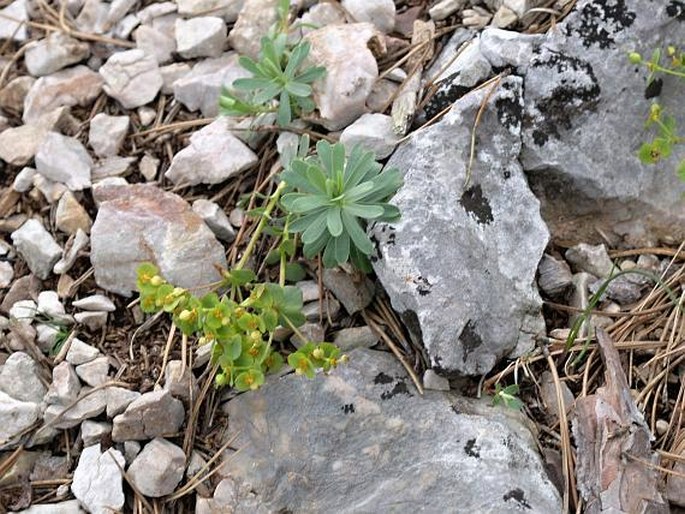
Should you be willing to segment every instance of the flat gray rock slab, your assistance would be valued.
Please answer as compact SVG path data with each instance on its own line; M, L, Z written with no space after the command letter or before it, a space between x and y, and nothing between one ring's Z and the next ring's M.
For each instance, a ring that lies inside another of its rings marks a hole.
M399 146L388 163L404 173L404 184L392 201L402 212L401 220L390 224L378 224L371 230L379 249L374 267L395 308L416 339L423 341L434 369L450 374L474 375L487 373L502 357L518 355L532 348L534 334L544 330L540 299L534 281L538 264L548 241L548 233L539 211L539 203L530 190L518 161L523 103L520 77L507 77L490 96L478 129L478 141L469 182L465 187L473 121L488 89L473 92L461 98L437 124L417 132L405 143Z
M214 265L226 267L224 249L199 216L192 211L190 205L177 195L166 192L152 185L100 186L93 195L100 206L91 234L91 261L95 270L95 280L101 288L123 295L130 295L135 288L136 270L141 263L148 261L156 264L165 278L175 285L182 287L195 287L219 280L220 276Z
M642 0L586 0L578 3L573 12L549 34L535 51L526 72L524 85L526 104L524 117L522 162L534 191L542 201L543 215L555 237L573 243L603 240L599 233L613 233L637 246L654 244L658 238L677 242L685 237L685 185L674 173L682 152L674 152L672 157L655 166L642 165L635 154L642 143L651 139L655 132L645 130L644 125L651 103L656 100L672 115L681 120L685 115L680 86L676 78L665 77L659 96L647 99L646 69L628 63L627 52L636 51L648 58L654 50L682 40L685 32L685 6L679 1L653 3Z
M434 512L462 512L523 512L548 513L561 511L561 497L546 475L532 435L516 412L457 397L449 393L429 390L423 397L418 395L402 367L391 354L362 349L351 352L349 363L340 367L329 376L319 375L312 381L292 374L267 383L261 390L241 395L228 403L229 426L227 438L239 434L233 446L242 450L226 458L222 473L251 486L268 510L317 513Z

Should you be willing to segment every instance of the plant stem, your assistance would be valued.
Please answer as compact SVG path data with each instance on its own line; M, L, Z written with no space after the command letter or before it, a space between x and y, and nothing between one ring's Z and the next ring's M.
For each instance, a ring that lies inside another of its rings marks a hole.
M252 235L245 252L237 264L234 269L239 270L243 268L252 254L256 245L258 239L266 226L271 214L277 203L283 190L285 189L287 183L281 181L269 200L261 217L259 224Z
M281 251L280 259L279 276L279 285L283 287L285 286L286 272L286 266L287 256L285 251ZM282 239L282 243L283 243L289 240L289 227L290 215L288 215L285 222L284 227Z

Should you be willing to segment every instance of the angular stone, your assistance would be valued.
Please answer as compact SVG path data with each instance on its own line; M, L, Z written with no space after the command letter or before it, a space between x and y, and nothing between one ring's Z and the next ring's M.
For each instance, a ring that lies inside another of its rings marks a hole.
M146 181L152 181L156 178L160 162L159 159L155 158L148 154L145 154L141 159L139 165L139 171Z
M64 116L66 109L62 108L54 111L40 118L34 122L17 127L9 128L0 133L0 158L10 164L19 166L26 165L35 155L40 145L50 130L54 128Z
M72 302L72 306L87 311L97 311L114 312L116 308L115 304L107 296L100 294L95 294Z
M146 393L131 403L122 414L117 415L113 420L113 428L112 437L114 441L119 442L130 440L142 440L176 433L184 422L185 411L181 402L170 395L169 391L161 390Z
M565 258L577 271L586 272L599 277L608 277L611 273L614 266L609 256L606 248L604 244L594 246L582 243L568 249L565 253Z
M164 389L167 390L176 398L189 401L198 398L199 391L196 379L192 372L191 368L187 366L184 368L183 363L179 360L170 360L165 370L165 376Z
M137 1L135 0L113 0L111 4L108 12L105 26L108 30L113 27L123 19L132 8L136 5Z
M228 243L232 242L235 238L235 232L229 221L228 217L218 204L204 199L197 199L192 206L193 211L201 217L210 229L219 239Z
M74 318L77 323L84 325L92 332L95 332L103 328L106 324L108 316L108 312L92 311L88 311L86 312L81 312L74 314Z
M107 17L109 13L109 4L101 0L83 0L83 6L75 20L76 25L80 31L88 33L103 34L107 31Z
M220 118L191 136L189 145L175 155L170 166L165 175L170 180L176 184L196 185L200 183L211 184L221 183L258 162L255 153L230 132L227 126L229 122L224 118Z
M46 423L51 423L51 427L57 429L67 429L78 425L87 419L93 418L102 414L106 407L106 390L98 390L91 393L89 388L84 387L81 391L80 395L76 404L70 407L71 404L52 404L47 407L44 414L44 419Z
M103 436L111 433L112 427L111 423L86 420L81 424L81 437L83 441L84 447L91 446L100 442Z
M36 169L29 167L24 167L16 176L13 182L12 187L15 191L22 193L28 192L31 188L33 184L33 179L36 173Z
M548 241L548 231L539 214L539 203L530 191L517 158L520 147L522 101L520 77L506 77L489 97L478 128L490 136L479 144L466 186L471 130L468 120L472 120L489 91L483 90L462 97L439 122L416 133L396 150L387 165L399 168L404 175L404 184L392 201L403 215L398 222L374 224L372 234L381 252L374 264L378 276L413 337L424 342L432 367L442 373L473 375L486 373L505 355L517 355L532 348L534 335L544 329L540 299L534 284L536 268Z
M99 70L100 75L105 79L104 89L107 94L120 102L123 107L127 109L135 108L151 102L157 95L161 88L163 81L156 59L137 49L114 53Z
M583 0L539 45L532 60L521 65L525 74L525 99L522 162L533 190L541 200L543 215L555 237L571 244L581 242L598 243L603 236L614 235L630 245L651 245L660 239L676 242L685 238L685 204L682 200L685 186L675 173L679 157L675 151L671 157L660 162L657 170L640 162L636 154L641 143L652 136L643 128L652 100L645 92L647 71L627 63L626 52L635 50L647 58L653 51L681 38L683 10L675 6L678 2L648 10L640 0L630 0L609 4L600 0ZM681 120L685 109L677 88L666 80L658 100L664 111ZM599 134L612 144L598 144Z
M14 270L12 266L9 262L4 261L0 261L0 288L6 288L10 286L14 277Z
M443 391L449 391L450 387L449 380L445 378L440 376L432 369L429 369L425 371L423 378L423 385L425 389Z
M572 273L567 263L557 259L545 253L540 263L538 269L538 284L542 292L552 297L563 297L572 288Z
M14 352L9 357L0 370L0 390L17 400L25 402L32 402L38 404L42 402L47 390L40 378L40 369L34 360L27 354L23 352Z
M123 295L130 295L135 288L136 269L141 262L152 261L159 266L162 274L168 281L181 287L189 288L210 283L220 279L219 273L214 266L226 267L224 250L204 223L179 196L161 190L155 186L138 184L123 186L103 186L94 191L94 198L100 205L91 235L91 261L95 269L95 280L104 289Z
M222 87L229 86L237 79L252 75L238 64L238 54L234 52L229 52L218 58L203 60L196 64L189 73L174 82L173 89L175 99L180 102L191 111L200 110L205 117L215 117L219 112L218 100Z
M64 136L55 132L48 132L38 149L36 156L36 168L39 174L52 181L64 183L70 190L75 191L91 187L91 170L93 163L86 149L77 139Z
M143 25L135 30L134 35L137 48L154 57L157 62L161 64L172 60L172 55L177 49L176 40L163 32L147 25Z
M133 485L145 496L156 498L171 494L182 479L186 461L185 454L181 448L162 438L155 438L145 446L141 452L135 457L128 470L129 477Z
M0 425L0 444L4 444L14 437L30 427L39 419L41 408L39 404L31 402L26 402L15 399L0 390L0 417L3 421Z
M88 43L83 43L73 38L62 32L53 32L48 34L45 38L30 44L27 48L25 54L25 64L30 74L38 77L52 74L68 66L79 62L87 58L90 54L90 49Z
M66 406L70 404L77 399L81 389L81 385L73 366L67 362L63 361L52 369L52 382L45 397L45 401L49 404L54 404Z
M160 72L163 78L162 94L173 94L174 92L173 86L175 82L189 74L191 70L191 66L186 63L173 63L166 66L160 67Z
M318 3L313 6L305 13L301 17L301 32L303 36L321 27L332 25L340 25L346 23L345 13L334 4L328 3Z
M0 310L4 313L8 313L16 303L22 300L28 300L37 297L38 294L42 285L40 280L35 276L30 274L16 279L13 283L9 290L5 295L0 306ZM36 304L33 303L33 308L35 313Z
M390 353L356 349L350 356L349 363L339 367L329 376L320 374L313 380L304 381L293 375L268 383L258 391L239 396L229 402L226 410L231 421L225 437L237 436L235 443L242 451L226 455L221 474L251 484L259 499L272 510L286 509L295 512L310 510L315 497L317 512L387 512L389 497L393 505L420 505L425 512L452 512L456 504L462 512L561 512L561 498L556 488L548 478L534 438L519 413L503 408L492 408L489 403L462 398L448 392L430 391L419 397L401 366ZM264 430L274 426L288 426L288 431Z
M19 300L13 303L11 308L9 310L10 319L15 319L26 325L30 325L33 321L37 312L37 306L35 302L29 299L30 300Z
M62 250L48 231L43 226L40 221L33 219L29 219L17 230L11 234L12 241L17 251L27 264L32 273L43 280L47 279L51 272L54 264L58 261L62 254Z
M371 23L356 23L352 24L327 26L311 32L305 37L312 45L307 61L308 65L326 67L326 75L313 84L313 97L321 117L321 122L328 130L339 130L350 124L366 111L366 101L378 76L378 69L376 60L368 47L369 41L379 36Z
M356 145L360 145L364 150L373 151L377 160L383 159L387 157L392 153L400 138L393 129L393 122L392 117L388 115L373 113L363 115L357 120L346 128L340 136L340 142L344 144L350 149Z
M207 15L218 16L227 22L234 22L237 18L239 13L243 6L245 0L177 0L178 10L179 14L185 17L191 17Z
M20 514L83 514L79 501L74 499L74 500L70 500L56 503L34 504L27 509L20 511Z
M178 52L183 58L190 59L200 57L218 57L222 54L226 39L227 31L225 22L221 18L209 16L202 16L187 20L177 19L175 28L177 47Z
M10 114L20 115L23 113L25 97L30 89L37 80L29 76L19 76L8 82L0 91L0 108Z
M244 0L243 6L231 31L228 36L231 47L240 54L248 56L257 60L260 49L260 41L263 36L266 36L269 29L278 19L277 8L278 0Z
M85 106L91 103L101 92L103 83L102 79L98 73L94 72L84 65L78 65L38 79L30 89L25 99L24 106L23 121L27 123L35 120L59 107Z
M370 327L366 326L354 327L342 329L334 334L333 339L333 343L337 345L343 352L348 352L356 348L369 348L377 344L379 340L379 338Z
M324 341L325 337L325 329L318 323L312 323L308 322L298 327L299 334L295 333L290 339L290 341L297 349L310 342L317 344Z
M27 34L26 25L24 22L28 21L27 3L26 0L15 0L0 11L0 40L12 40L21 42L27 40Z
M77 366L75 371L82 381L92 387L98 386L106 382L108 378L109 365L109 358L105 356L101 356L91 361Z
M362 310L370 304L374 295L374 287L372 282L362 273L356 273L351 275L339 269L325 269L323 273L323 283L335 296L343 305L350 315Z
M129 404L140 397L141 393L116 386L107 388L107 409L106 413L108 418L112 418L117 415L125 411Z
M78 201L71 191L66 191L61 197L58 202L55 214L55 224L56 228L70 235L76 234L80 230L86 234L89 233L93 222L85 209Z
M123 489L121 470L125 465L124 457L119 451L112 448L102 452L100 443L83 449L76 468L71 486L71 490L74 495L89 512L95 513L118 512L122 510L125 500Z
M341 4L344 9L351 14L355 21L360 22L370 22L379 30L384 33L390 33L394 30L396 9L393 0L342 0Z
M336 320L340 313L341 305L336 299L329 296L323 300L322 307L318 301L311 302L304 305L302 312L308 322L319 322L321 317L325 320L329 319Z
M108 178L126 174L129 170L132 164L136 161L136 157L129 157L111 156L100 160L93 166L91 174L93 182Z
M100 356L100 351L96 348L83 342L77 338L73 338L66 355L66 361L75 366L90 362Z
M89 144L96 154L101 157L117 155L127 133L129 126L129 116L111 116L104 113L99 113L92 118L90 123L89 134Z

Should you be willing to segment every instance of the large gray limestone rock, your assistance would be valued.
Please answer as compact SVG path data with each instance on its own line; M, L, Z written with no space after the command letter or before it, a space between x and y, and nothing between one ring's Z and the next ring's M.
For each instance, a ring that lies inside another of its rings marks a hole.
M227 437L239 435L233 446L241 451L228 455L221 472L236 480L250 484L268 510L317 513L426 512L522 512L549 513L562 511L559 494L546 475L534 439L518 413L438 391L428 391L423 397L418 396L401 366L391 354L367 350L356 350L350 354L350 361L329 376L319 375L313 381L290 375L270 382L262 389L239 396L228 403L229 427ZM241 501L238 497L226 511L241 512Z
M165 192L152 185L113 185L98 187L94 193L95 201L101 204L91 233L91 261L95 270L95 280L101 288L127 296L135 289L136 269L142 262L151 261L159 267L163 276L172 283L181 287L195 287L221 279L215 265L227 267L223 248L199 216L192 211L190 205L175 194Z
M681 153L656 166L643 166L635 155L640 144L652 136L643 129L652 99L647 99L646 72L628 63L627 53L635 50L648 57L653 50L682 40L685 29L685 8L681 2L647 2L640 0L586 1L577 4L574 10L556 30L550 32L528 67L524 83L526 102L524 119L522 163L527 172L533 189L542 202L542 213L555 237L573 242L601 240L600 233L616 233L634 244L651 244L657 237L680 242L685 236L685 185L674 173ZM676 78L666 78L656 100L680 120L685 114L685 108Z
M548 232L539 212L539 203L530 191L517 158L520 148L522 101L520 77L509 77L491 94L477 130L478 140L469 183L465 186L473 119L489 89L475 91L461 98L439 123L416 133L396 150L387 166L397 166L404 175L404 185L393 200L403 215L397 223L376 225L371 232L379 243L379 253L374 266L394 305L415 338L423 340L433 368L444 372L471 375L487 373L503 356L520 354L532 348L534 335L545 328L540 309L541 303L534 282L537 267L548 240Z

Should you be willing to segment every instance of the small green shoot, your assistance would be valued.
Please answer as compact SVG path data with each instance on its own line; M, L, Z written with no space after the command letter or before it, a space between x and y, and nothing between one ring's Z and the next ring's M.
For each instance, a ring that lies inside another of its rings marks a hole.
M654 165L671 156L675 146L685 143L685 137L679 135L676 118L663 111L664 110L659 103L655 102L651 105L645 128L656 129L656 134L651 140L642 144L638 151L638 157L643 164ZM649 60L645 60L638 52L631 52L628 57L632 64L644 65L648 72L647 83L648 87L653 84L660 74L674 76L685 80L685 53L670 45L666 52L667 63L662 65L662 49L656 49ZM685 182L685 157L677 166L677 175Z
M519 393L519 387L517 384L513 384L503 387L499 383L495 383L495 392L492 398L493 405L502 405L515 410L519 410L523 407L523 403L517 396Z
M288 20L289 1L283 0L278 5L279 21L261 41L260 59L256 61L246 56L241 56L238 63L253 76L234 80L231 89L224 88L219 101L222 114L233 116L248 116L275 111L277 115L277 124L282 127L286 126L296 117L314 110L315 104L311 97L313 92L311 84L325 74L324 67L303 67L304 62L310 51L310 42L301 41L291 47L288 41Z
M607 290L610 284L619 277L630 274L634 274L644 276L648 278L664 290L669 299L685 313L685 307L679 303L678 299L672 290L656 275L644 270L633 269L626 270L613 274L602 283L595 294L590 297L587 307L583 311L576 319L572 326L566 341L565 350L568 352L573 346L576 340L579 336L583 327L589 325L592 314ZM589 338L585 343L581 351L571 364L571 366L576 366L582 361L589 347L590 341Z
M397 168L382 170L382 165L376 162L373 154L355 146L347 157L344 146L339 143L332 145L323 139L316 144L316 154L307 156L308 140L305 136L301 141L297 156L290 161L280 178L295 190L285 194L281 202L284 210L292 216L290 231L301 234L305 258L312 258L323 250L323 263L327 268L343 264L349 260L359 269L367 272L371 269L368 258L375 248L365 231L368 221L393 221L399 217L399 210L388 202L402 184L401 174Z

